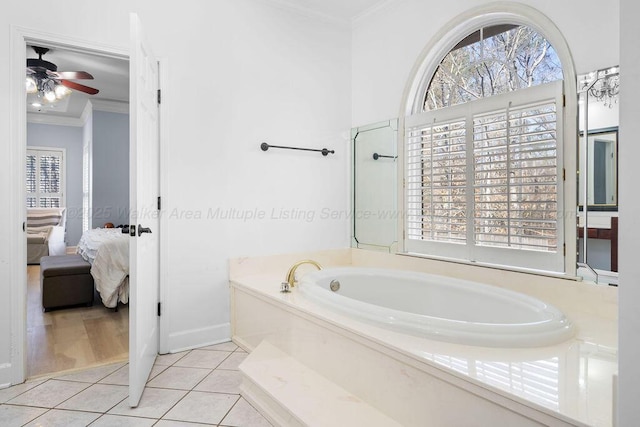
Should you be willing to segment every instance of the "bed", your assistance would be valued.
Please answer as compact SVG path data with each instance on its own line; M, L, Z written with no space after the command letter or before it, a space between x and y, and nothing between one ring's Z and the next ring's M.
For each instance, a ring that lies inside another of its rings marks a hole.
M77 246L76 252L91 264L91 274L94 278L96 289L99 293L104 305L109 308L117 307L118 302L128 303L129 291L129 234L123 234L121 228L98 228L84 232Z

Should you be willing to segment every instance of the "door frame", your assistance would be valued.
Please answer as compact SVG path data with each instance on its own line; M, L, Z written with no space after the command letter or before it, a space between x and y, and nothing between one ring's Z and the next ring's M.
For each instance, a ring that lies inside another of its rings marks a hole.
M18 384L25 381L27 372L26 355L26 306L27 302L26 245L26 237L22 227L26 220L26 209L25 205L26 189L24 185L27 124L26 99L24 88L25 63L27 58L26 45L32 43L102 56L129 60L129 49L77 38L48 33L33 29L11 25L10 101L11 105L10 118L11 164L10 175L11 196L9 201L11 230L10 235L11 305L12 309L10 329L11 337L11 363L10 372L11 384ZM166 266L167 245L162 243L166 241L167 224L161 214L160 219L161 232L160 257L160 300L165 300L166 291L164 286ZM163 172L167 163L167 149L164 138L166 134L166 101L160 104L160 114L163 119L160 126L160 168ZM166 316L162 316L159 325L160 349L167 351L161 344L167 342L166 331ZM164 205L167 185L165 174L161 173L160 191L163 196ZM163 67L161 74L161 87L166 87L166 78ZM158 66L164 66L162 60Z

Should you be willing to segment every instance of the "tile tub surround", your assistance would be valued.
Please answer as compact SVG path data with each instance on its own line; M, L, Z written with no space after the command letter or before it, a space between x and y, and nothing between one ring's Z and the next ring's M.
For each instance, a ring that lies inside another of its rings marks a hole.
M8 388L0 390L0 427L24 426L78 427L121 426L179 426L270 427L268 421L239 395L240 374L236 367L248 354L233 343L229 342L180 353L158 356L138 408L130 408L128 404L128 365L123 363L107 365L48 378L41 378Z
M516 425L581 425L610 426L612 415L612 376L617 370L617 289L555 278L353 249L311 254L264 257L253 260L230 260L232 295L232 331L235 342L252 350L264 339L403 424L416 425L428 418L454 424L441 425L484 425L500 417L525 415ZM494 349L451 344L403 335L350 319L312 304L296 293L282 294L277 291L291 263L309 257L326 265L349 265L397 268L442 274L489 283L531 295L557 306L574 322L578 331L574 339L556 346L530 349ZM470 419L460 419L463 413L476 414Z

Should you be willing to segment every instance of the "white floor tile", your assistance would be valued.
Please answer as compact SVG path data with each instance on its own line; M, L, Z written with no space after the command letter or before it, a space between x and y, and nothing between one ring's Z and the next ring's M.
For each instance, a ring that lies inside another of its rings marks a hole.
M150 373L148 381L152 380L154 378L164 371L168 368L168 366L160 365L154 365Z
M218 424L240 397L234 395L199 392L190 392L182 400L163 417L163 419L190 422L196 422L208 424Z
M185 422L170 420L161 420L153 426L156 427L186 427L211 426L215 426L215 424L205 424L197 423Z
M218 369L237 370L239 365L248 355L247 353L236 352L232 354L219 365L218 364Z
M224 342L226 343L222 343L204 347L200 348L202 350L208 350L227 351L232 352L238 349L238 346L232 342Z
M241 427L271 427L271 424L254 408L244 399L240 397L240 399L220 424L220 426Z
M129 417L125 416L111 415L107 414L102 416L97 420L91 424L91 427L151 427L157 420L154 419L144 418Z
M0 405L0 426L5 427L18 427L23 425L36 418L45 412L46 412L46 409L20 406Z
M215 370L196 386L194 390L198 391L215 392L221 393L240 394L239 387L242 381L241 375L239 371L227 370Z
M181 399L187 394L187 391L155 388L145 388L138 406L132 409L126 399L109 411L109 414L143 417L154 418L159 419L166 413Z
M87 426L96 419L102 415L98 413L83 412L64 410L52 409L25 426L26 427L83 427Z
M189 351L183 351L185 352L174 353L162 355L159 355L156 357L155 364L168 366L172 365L183 357L189 353Z
M4 403L13 398L43 383L46 380L42 380L30 381L3 389L0 390L0 403Z
M85 390L57 406L58 409L66 409L82 411L97 412L105 413L112 408L128 396L128 387L119 385L95 384Z
M49 408L53 408L91 385L90 384L77 382L54 380L49 380L10 400L8 403L11 404L33 406Z
M172 366L203 368L214 369L228 357L232 354L231 352L219 351L193 350L178 361Z
M209 369L174 367L170 367L160 374L148 383L148 387L165 388L173 389L190 390L194 387L212 371Z
M99 381L100 384L104 384L123 385L128 386L129 380L129 376L128 363L122 367L106 377Z
M126 364L123 363L118 363L89 369L65 375L54 378L60 380L67 380L80 382L95 383L106 377L119 369Z

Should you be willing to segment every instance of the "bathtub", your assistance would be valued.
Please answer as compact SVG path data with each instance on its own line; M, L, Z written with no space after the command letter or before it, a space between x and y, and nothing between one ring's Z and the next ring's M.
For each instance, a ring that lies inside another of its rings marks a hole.
M563 342L574 336L574 327L567 317L557 308L531 296L489 285L442 276L398 270L349 267L325 269L304 275L297 289L304 297L343 314L390 329L441 341L488 347L543 347Z

